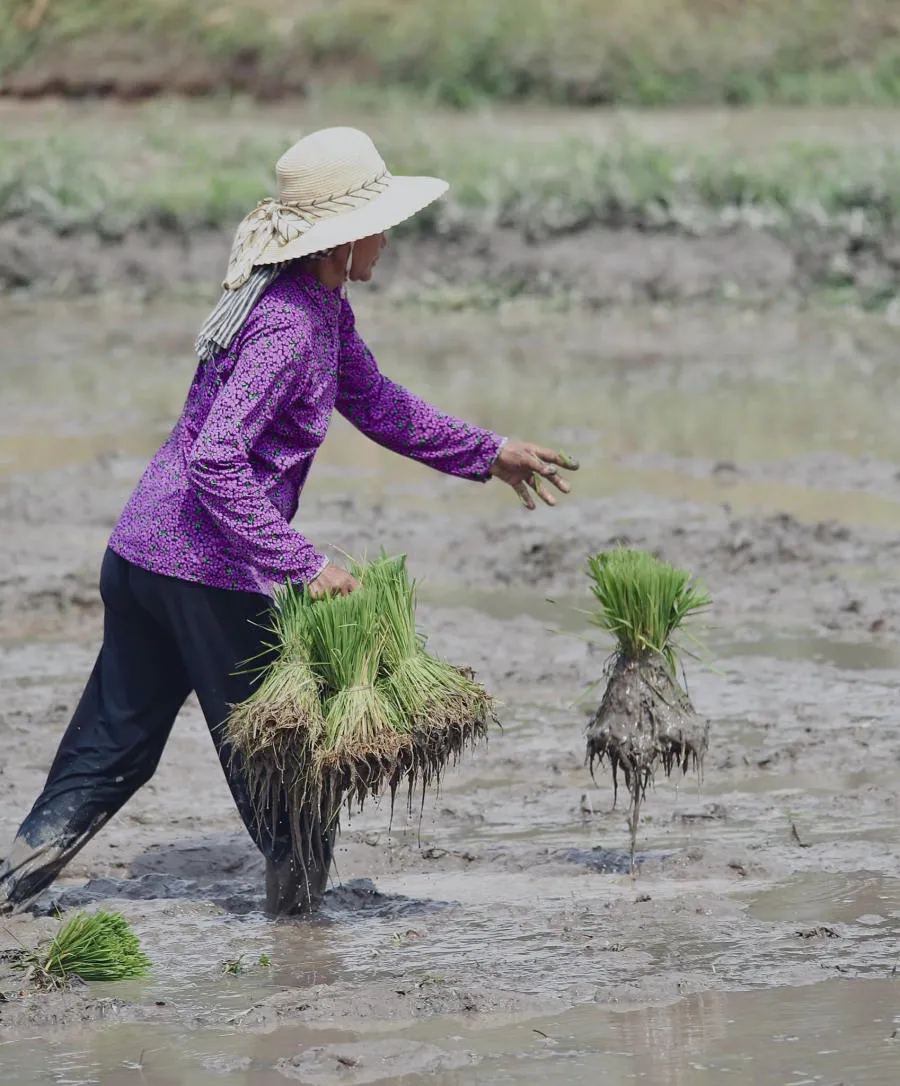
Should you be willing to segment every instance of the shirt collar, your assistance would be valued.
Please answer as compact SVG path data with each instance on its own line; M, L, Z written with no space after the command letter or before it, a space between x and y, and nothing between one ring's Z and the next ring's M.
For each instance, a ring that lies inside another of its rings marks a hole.
M324 284L301 262L292 271L297 283L307 294L332 302L335 306L339 307L342 295L341 286L330 288Z

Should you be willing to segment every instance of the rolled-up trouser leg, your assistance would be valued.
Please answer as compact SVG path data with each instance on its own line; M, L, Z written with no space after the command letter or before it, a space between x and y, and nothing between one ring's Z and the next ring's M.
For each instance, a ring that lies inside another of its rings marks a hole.
M9 911L28 902L49 884L78 851L154 773L177 713L190 691L189 681L167 632L133 599L128 580L129 564L108 552L101 572L101 593L105 604L103 644L89 680L51 766L44 787L0 867L0 912Z

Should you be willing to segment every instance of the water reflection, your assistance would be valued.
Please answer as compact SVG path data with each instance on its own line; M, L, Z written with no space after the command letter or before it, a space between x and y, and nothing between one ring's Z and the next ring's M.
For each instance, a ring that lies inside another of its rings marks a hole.
M818 637L789 637L765 635L754 641L730 640L723 639L716 645L721 655L734 658L744 656L759 656L787 660L806 660L827 664L842 670L858 671L900 668L900 648L890 645L867 643L844 642Z
M742 313L720 309L666 311L654 319L650 310L560 314L517 303L507 314L425 313L410 307L399 312L374 296L358 300L360 323L388 372L451 410L506 432L530 434L576 447L587 467L578 482L583 493L606 492L615 483L710 501L795 507L812 516L819 501L822 516L840 515L842 502L854 518L878 515L879 503L872 494L836 494L770 479L701 477L692 469L697 459L741 464L803 456L818 450L900 460L900 409L888 395L900 370L889 329L875 316L852 322L853 351L845 352L835 328L849 317L757 313L751 335ZM105 452L149 456L180 409L193 368L191 340L201 306L170 300L139 307L106 301L74 304L42 301L40 322L27 302L0 301L0 315L6 331L0 362L4 378L4 401L0 411L0 470L56 467ZM337 426L323 451L312 482L328 468L376 473L378 488L421 482L421 469L372 446L345 427ZM693 459L683 467L654 463L644 470L632 458L661 455ZM766 342L766 359L757 355L758 343Z
M851 924L865 919L867 925L874 928L884 925L900 927L900 880L869 872L855 872L851 874L837 874L808 871L754 897L750 909L751 915L763 921L787 921L817 924L829 922Z
M880 491L870 491L855 474L841 489L826 489L800 471L790 478L712 472L715 461L747 466L826 451L855 458L900 459L900 410L889 393L900 374L891 331L881 318L779 313L746 314L721 308L662 310L640 309L561 314L517 302L499 314L399 311L376 296L359 296L359 322L387 371L444 408L505 433L524 434L577 451L584 465L577 481L581 498L636 492L705 504L728 504L736 514L774 508L810 520L834 519L900 527L900 501L882 479ZM7 333L0 354L5 396L0 408L0 473L42 470L109 456L121 460L121 477L136 477L179 413L193 369L191 341L201 305L173 300L138 305L108 300L41 303L40 321L28 301L0 301L0 318ZM341 493L371 502L387 499L400 512L420 507L486 513L495 506L493 493L425 478L422 468L375 446L337 418L310 477L309 500L332 496L337 477Z
M363 1079L363 1069L337 1065L332 1075L317 1073L315 1082L402 1082L408 1086L473 1086L486 1083L542 1084L559 1081L578 1086L625 1086L636 1081L661 1086L751 1086L847 1082L860 1086L893 1086L896 1082L896 1041L892 1039L900 1019L897 985L888 980L853 981L835 980L795 989L699 993L666 1005L616 1010L590 1002L558 1016L478 1024L437 1017L379 1032L284 1026L262 1035L200 1028L189 1030L149 1023L111 1027L85 1044L73 1038L48 1044L40 1072L15 1045L5 1065L20 1086L41 1082L111 1086L198 1086L226 1082L239 1086L274 1086L287 1080L278 1069L279 1061L319 1047L323 1069L328 1066L328 1046L342 1042L372 1043L380 1036L407 1039L407 1052L426 1044L454 1053L470 1053L471 1067L437 1074L406 1074L402 1057Z

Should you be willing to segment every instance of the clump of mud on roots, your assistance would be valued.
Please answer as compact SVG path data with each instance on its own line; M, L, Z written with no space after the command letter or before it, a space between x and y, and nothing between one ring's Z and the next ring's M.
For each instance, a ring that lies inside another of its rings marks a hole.
M398 790L405 787L408 808L412 809L414 797L439 784L444 769L485 735L492 717L492 700L469 672L430 655L416 626L416 588L408 574L404 556L349 564L362 587L349 595L314 600L306 590L287 585L277 592L271 631L273 660L263 669L252 697L234 708L226 725L228 742L247 776L257 819L266 832L272 832L286 805L295 858L304 872L323 859L309 850L335 827L342 809L361 808L369 796L389 795L392 809Z
M590 621L613 636L617 644L606 670L606 687L600 706L587 728L587 760L593 776L596 764L609 764L617 797L620 770L631 799L630 820L632 870L634 863L640 807L659 767L668 777L676 770L702 772L702 760L708 746L708 723L698 716L686 691L678 681L677 672L683 651L675 641L687 621L711 605L706 590L687 573L644 552L620 548L590 557L587 565L596 602Z

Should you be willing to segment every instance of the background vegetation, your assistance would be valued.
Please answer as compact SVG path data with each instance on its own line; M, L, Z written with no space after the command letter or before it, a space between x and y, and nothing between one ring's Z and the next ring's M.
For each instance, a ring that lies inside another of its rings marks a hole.
M900 101L900 4L891 0L443 0L138 0L0 0L0 87L8 93L111 93L133 97L165 91L204 93L241 90L264 98L314 90L324 84L349 81L359 87L405 87L435 102L466 107L485 98L563 103L654 105L699 103L884 104Z
M838 229L857 237L893 231L900 215L900 152L887 143L847 146L817 143L783 144L744 154L694 143L687 147L645 142L626 135L606 142L579 136L532 140L513 136L479 140L441 127L430 137L412 132L403 113L379 121L378 143L395 172L432 172L451 181L451 195L405 225L406 231L448 235L511 226L535 241L597 225L701 233L740 223L784 233ZM117 129L100 119L51 129L36 140L32 132L0 137L0 221L25 218L62 232L86 228L112 239L136 228L157 227L176 231L233 226L257 200L273 191L272 164L297 133L283 122L251 115L252 123L230 125L204 125L189 108L170 103L145 109Z

